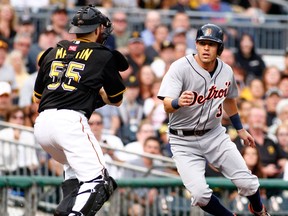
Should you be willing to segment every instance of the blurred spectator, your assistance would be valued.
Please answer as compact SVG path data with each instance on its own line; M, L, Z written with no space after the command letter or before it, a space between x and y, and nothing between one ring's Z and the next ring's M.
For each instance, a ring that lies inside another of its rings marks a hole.
M19 24L17 27L17 34L21 34L23 33L30 34L32 37L32 42L36 42L37 40L36 36L37 36L36 32L35 31L35 24L32 17L28 14L24 14L20 17Z
M130 38L131 33L128 28L128 23L127 16L125 12L120 10L118 10L114 12L112 16L113 30L112 34L115 39L116 49L122 53L122 54L127 55L128 53L128 49L127 47L129 38Z
M239 113L243 127L247 130L248 128L248 119L250 110L253 105L252 102L242 98L239 98L237 102L238 104Z
M175 47L174 43L169 41L163 41L160 46L160 50L159 57L154 60L151 64L151 67L157 78L163 78L164 75L168 70L171 64L176 60L174 51Z
M268 0L260 0L262 1L257 1L257 4L258 8L262 10L265 14L269 14L278 15L285 14L284 9L278 4L276 4Z
M268 127L275 123L277 117L276 114L276 108L279 101L281 100L282 96L282 95L279 89L274 87L273 87L266 92L265 97L265 108L267 112L267 116L266 123Z
M154 35L155 28L161 23L161 19L160 12L156 10L151 10L147 12L146 15L144 23L144 28L141 32L141 36L143 39L145 46L149 46L153 44L155 40Z
M238 49L235 54L236 62L241 65L245 71L247 75L246 83L247 82L248 84L250 80L256 77L257 78L262 78L263 72L266 66L265 63L262 58L259 54L257 54L254 41L251 35L247 34L248 33L243 33L240 38L239 41L239 45Z
M66 37L69 37L68 31L68 27L69 23L68 24L69 19L68 12L65 7L61 7L57 6L52 12L51 17L51 24L50 24L52 28L61 38L62 39L69 39Z
M244 0L224 0L222 1L228 3L234 8L234 7L238 7L235 10L233 9L233 11L237 11L241 12L246 9L247 9L252 6L251 3L251 2L255 2L256 1ZM238 8L239 6L240 8L240 9Z
M141 37L139 32L136 31L132 32L132 33L128 42L128 55L126 55L128 63L132 68L132 75L137 76L137 75L139 71L142 66L147 64L151 64L152 60L153 59L148 59L146 55L145 54L145 45L142 37Z
M16 145L16 152L17 150L16 157L14 162L16 166L15 169L8 171L12 171L14 175L33 175L38 167L39 163L36 152L36 145L34 136L32 132L10 127L0 130L0 138L8 140L14 142L16 141L20 143ZM17 107L12 107L8 112L6 121L13 124L17 125L24 126L25 121L25 116L24 112L21 108ZM9 144L12 146L14 144Z
M259 178L264 178L266 177L264 173L263 172L263 167L261 161L261 156L259 152L258 148L254 148L249 146L243 146L242 151L241 149L241 154L243 157L246 163L246 164L251 172Z
M139 124L138 129L136 135L136 140L125 145L124 149L127 151L129 151L135 153L139 153L139 154L143 153L143 149L144 143L147 138L152 136L156 136L156 132L153 127L153 126L149 121L145 119ZM127 156L125 157L125 161L130 161L139 158L140 156L132 154L127 153Z
M186 52L187 48L187 44L185 43L176 43L175 45L174 52L175 60L180 59L180 58L185 56L189 53Z
M266 178L266 176L263 172L263 166L261 162L261 156L259 151L258 148L254 148L249 146L243 146L242 151L241 149L241 154L249 170L255 175L259 178L264 179L262 178ZM235 207L234 208L241 212L246 207L243 207L247 204L248 200L244 197L240 197L236 190L234 192L229 195L230 200L235 203ZM267 200L266 194L266 190L262 188L260 190L260 194L263 200Z
M171 6L170 9L171 10L175 10L179 12L186 12L186 11L188 12L194 10L194 8L192 8L190 4L190 0L177 0L177 3Z
M30 34L26 33L17 33L14 39L13 45L13 49L15 50L19 50L22 54L22 56L26 69L29 74L33 73L36 69L36 68L33 62L32 63L28 57L32 43L32 37Z
M160 24L155 28L154 35L155 40L154 41L152 45L146 47L145 51L146 57L150 59L155 60L155 58L159 56L160 48L162 43L168 39L169 31L168 26L167 26L164 24Z
M122 149L123 149L124 145L120 138L116 136L111 134L107 134L103 133L103 128L104 130L103 123L103 117L99 112L95 111L94 111L91 116L88 122L89 125L93 134L99 143L100 144L105 144L115 148ZM122 152L111 150L104 147L102 147L103 155L104 153L105 160L110 162L113 161L124 161L122 160L126 159L121 157ZM120 173L119 168L113 165L107 164L107 168L110 175L114 178L118 178L120 177Z
M232 68L237 85L239 94L241 95L242 94L242 90L245 89L246 85L245 80L246 82L246 76L245 72L241 66L236 62L234 52L230 49L225 47L220 57L220 59L226 63Z
M28 105L23 108L25 113L26 118L25 123L26 126L30 127L34 127L35 121L39 114L38 111L39 104L38 104L34 102L32 102L32 103Z
M288 73L287 75L283 75L282 74L281 79L279 83L279 88L282 94L283 99L284 98L287 98L288 100Z
M171 21L171 32L170 39L171 41L174 33L175 33L176 29L184 29L186 32L186 36L187 48L194 50L195 50L195 40L197 31L198 30L192 27L194 26L190 26L190 22L188 14L183 12L179 12L175 13Z
M6 3L7 4L1 4L0 7L0 35L7 39L9 47L9 49L12 49L13 45L13 41L16 34L16 27L18 23L17 22L17 17L16 13L14 9L11 5Z
M19 100L18 104L20 107L25 109L25 107L30 106L32 103L32 96L33 94L35 81L38 73L39 65L38 67L38 62L40 58L44 52L45 51L43 51L39 53L36 60L37 64L36 65L37 69L38 70L29 75L25 82L23 84L22 88L20 89L19 96Z
M21 52L18 50L12 50L8 55L6 60L8 65L9 64L12 65L13 69L14 69L16 82L19 90L20 92L22 88L29 75L25 66L25 64L23 60L23 56Z
M166 121L165 124L164 122L160 128L159 127L158 134L161 144L161 151L164 156L169 157L171 158L173 155L171 150L171 146L169 142L168 127L168 125Z
M263 81L262 80L258 78L255 78L251 80L249 86L242 89L240 97L244 98L249 101L253 102L253 104L264 107L264 97L265 93Z
M170 10L170 7L176 3L178 1L176 0L162 0L160 4L161 4L159 9L168 10Z
M142 120L144 115L143 110L143 105L138 102L137 99L138 98L140 89L139 88L139 83L135 76L130 76L128 80L124 83L126 87L126 91L124 94L123 101L119 109L121 124L119 132L119 137L121 137L124 144L131 142L136 140L136 134L139 125Z
M281 124L277 127L276 132L276 136L278 143L281 147L286 153L286 158L288 158L288 123L283 123L285 124Z
M51 47L55 47L57 43L60 39L60 37L51 27L47 26L40 34L37 42L34 42L31 46L30 50L28 54L28 58L31 63L35 69L34 71L30 71L30 73L32 73L36 71L37 66L37 62L36 62L38 54L42 51L44 51Z
M33 0L27 0L23 1L19 0L9 0L9 1L13 7L21 10L24 11L28 9L35 13L40 12L38 11L42 9L41 8L47 9L49 6L49 1L51 0L41 0L37 1Z
M249 126L248 131L252 135L254 139L256 144L256 148L259 150L260 154L261 163L264 165L262 170L265 176L269 178L276 178L280 177L283 173L284 168L286 161L285 157L285 153L278 144L274 142L272 138L270 138L266 132L266 112L264 108L260 107L252 107L249 114L248 123ZM236 137L235 143L240 152L242 150L243 146L242 142L239 137Z
M156 76L152 69L150 65L143 65L138 73L138 77L140 90L138 98L140 103L143 104L146 99L152 97L152 87L153 83L156 78Z
M143 156L129 161L128 163L132 165L147 169L147 172L141 172L137 170L128 169L124 169L122 174L122 178L126 178L131 179L144 177L148 178L155 177L150 171L152 170L150 169L154 169L165 172L165 168L154 168L155 164L157 166L161 165L160 161L155 160ZM149 206L153 204L154 203L158 193L158 190L155 188L143 188L141 189L136 189L134 190L134 194L130 194L130 195L134 201L134 202L138 203L144 207L147 202ZM155 137L151 136L153 137L147 137L144 142L143 145L143 152L155 155L161 155L161 149L159 140Z
M234 68L232 67L236 66L236 62L234 52L229 48L224 48L220 57L220 59L230 66L230 67Z
M193 53L195 53L193 49L189 48L188 45L189 41L187 39L187 33L185 29L183 28L179 28L175 29L172 33L172 38L171 40L172 42L175 46L180 43L181 44L185 44L186 46L185 55L188 54L186 55Z
M270 133L275 135L277 127L281 124L283 123L287 123L288 121L288 99L281 99L278 103L276 107L276 117L277 117L274 122L269 128L269 131Z
M252 101L254 105L260 106L264 107L265 104L264 99L265 94L264 85L263 81L260 79L256 78L251 81L249 87L252 98Z
M175 44L180 43L186 43L187 45L186 33L186 29L185 29L181 27L180 27L178 28L177 28L173 31L171 37L172 35L172 37L171 41Z
M153 126L155 131L158 131L162 125L168 117L166 112L164 110L164 106L162 102L157 96L161 83L162 79L158 78L156 79L155 79L152 85L152 96L151 98L147 98L144 102L144 106L143 107L145 118L146 118L151 122Z
M138 5L140 8L149 9L160 9L162 6L162 2L164 1L156 0L148 0L150 1L144 0L138 0Z
M138 8L138 0L112 0L112 3L113 7L118 8L130 8L128 9L134 8ZM104 2L106 1L102 1L100 2Z
M10 84L7 82L0 81L0 121L6 121L7 118L6 118L8 111L12 106L12 92Z
M4 81L9 83L11 86L13 95L12 95L14 98L14 94L17 93L18 89L17 83L15 77L15 72L13 68L10 64L7 64L6 60L8 53L8 41L0 36L0 81Z
M284 66L283 75L288 75L288 47L286 47L286 49L284 57Z
M281 77L281 72L278 67L274 65L275 66L268 66L264 69L263 74L263 80L265 91L265 92L269 90L271 88L277 88L279 84Z
M118 131L120 128L120 115L118 110L117 107L108 105L105 105L105 106L98 108L97 111L98 112L102 115L103 119L103 132L106 134L116 135Z
M205 12L225 13L233 13L231 5L225 2L223 2L220 0L210 0L206 3L202 4L198 7L198 11ZM215 15L214 17L210 17L208 18L206 17L204 18L210 20L210 22L218 23L227 23L229 18L217 18Z
M140 215L139 216L145 215L143 206L142 205L137 203L133 203L133 205L129 207L128 212L128 216Z

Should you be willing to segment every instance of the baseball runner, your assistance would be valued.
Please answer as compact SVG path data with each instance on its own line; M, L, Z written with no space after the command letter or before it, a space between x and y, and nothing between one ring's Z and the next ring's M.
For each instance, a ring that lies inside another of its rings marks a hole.
M240 195L245 196L249 199L249 210L255 215L269 215L261 201L259 193L259 182L257 177L251 174L246 165L244 160L234 144L225 132L225 128L220 124L224 109L230 117L232 124L236 128L239 135L246 145L255 147L254 139L251 136L242 126L236 104L236 98L238 94L237 88L232 69L216 56L220 56L223 50L223 32L221 28L213 24L207 24L198 29L196 39L196 48L198 54L188 55L174 62L170 67L163 79L158 95L159 98L163 100L165 110L169 115L169 133L172 153L179 173L184 184L191 194L192 205L199 206L205 211L213 215L222 216L226 216L235 215L222 205L207 184L205 178L205 165L207 161L219 170L224 176L232 181L237 187Z
M34 100L39 103L39 116L36 120L34 133L38 142L54 159L63 164L65 180L62 185L64 199L60 203L55 212L54 216L94 216L101 207L109 198L117 186L114 180L109 175L105 167L104 157L99 144L91 131L87 120L95 109L106 104L120 106L125 89L119 71L128 69L128 63L120 53L109 51L103 44L112 31L112 26L109 19L93 6L89 5L80 9L74 16L72 20L72 26L68 32L76 34L76 39L72 41L65 40L58 43L56 48L47 50L42 56L39 62L40 67L34 88Z

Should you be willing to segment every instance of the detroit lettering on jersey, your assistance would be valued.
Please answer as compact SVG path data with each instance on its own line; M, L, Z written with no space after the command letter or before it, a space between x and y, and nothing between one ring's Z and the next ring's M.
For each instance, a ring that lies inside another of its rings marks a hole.
M82 50L81 50L78 52L76 54L74 58L75 59L81 59L87 61L92 53L93 51L93 49L87 48ZM61 48L57 50L55 57L55 59L61 58L65 58L65 57L67 54L66 50L63 48ZM69 49L73 51L75 50L74 46L69 46L68 50Z
M194 95L194 99L191 104L190 106L195 104L197 102L199 104L203 104L208 100L225 97L228 95L228 90L231 83L232 82L228 81L226 83L225 81L226 88L223 88L217 89L217 86L215 85L211 86L208 90L208 94L205 98L205 96L198 93L194 91L192 92Z

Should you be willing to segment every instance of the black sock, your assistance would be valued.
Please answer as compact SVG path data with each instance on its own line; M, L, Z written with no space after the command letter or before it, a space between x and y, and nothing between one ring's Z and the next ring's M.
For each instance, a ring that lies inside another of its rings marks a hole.
M233 213L232 213L227 209L220 203L218 198L214 195L212 195L210 200L208 204L205 206L200 208L207 212L213 215L224 216L233 216Z
M254 211L259 212L262 210L263 206L260 196L259 187L255 194L251 195L252 196L247 196L247 197L251 204Z

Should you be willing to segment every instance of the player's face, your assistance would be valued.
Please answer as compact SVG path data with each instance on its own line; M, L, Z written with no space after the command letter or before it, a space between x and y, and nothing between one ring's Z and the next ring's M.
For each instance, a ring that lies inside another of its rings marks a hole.
M196 42L196 50L197 48L199 58L202 63L207 64L213 62L214 62L217 57L217 54L218 44L215 42L207 40L202 40L204 41L200 41Z

